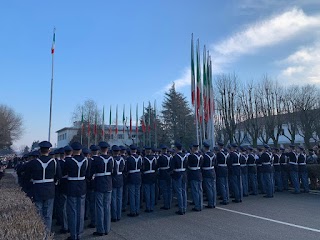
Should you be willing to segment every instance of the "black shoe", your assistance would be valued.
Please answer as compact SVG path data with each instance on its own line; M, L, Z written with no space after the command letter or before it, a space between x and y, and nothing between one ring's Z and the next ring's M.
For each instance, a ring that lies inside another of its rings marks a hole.
M126 209L123 209L122 212L126 212Z
M248 195L257 195L259 194L251 193Z
M129 214L126 215L130 217L135 217L137 215L133 213L129 213Z
M209 208L210 209L215 208L215 206L211 206L207 205L209 206L205 206L205 208Z
M220 202L220 204L224 205L228 205L228 203L226 202L222 202L224 201Z
M88 228L95 228L95 225L91 223L88 225Z
M161 207L160 209L165 210L169 210L170 208L165 207Z
M152 211L147 209L143 212L149 213Z
M139 213L135 213L135 217L138 217L140 214Z
M242 196L247 197L250 195L246 194Z
M62 229L61 228L59 232L62 234L64 234L68 233L68 230Z
M200 209L192 208L192 211L200 212L201 210Z
M240 200L232 200L232 202L236 203L240 203L242 201Z
M72 237L70 236L65 240L72 240Z
M178 215L184 215L184 213L180 211L179 211L174 212Z
M273 198L273 196L269 196L266 195L262 197L266 198Z
M104 235L108 235L108 233L104 233Z
M117 219L111 219L111 222L117 222Z
M96 236L103 236L104 234L105 233L93 232L93 235Z

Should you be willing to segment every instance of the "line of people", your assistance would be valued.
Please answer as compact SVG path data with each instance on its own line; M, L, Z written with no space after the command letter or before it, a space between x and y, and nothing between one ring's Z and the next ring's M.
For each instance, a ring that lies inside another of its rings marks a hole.
M175 150L170 150L166 145L161 145L159 150L155 150L147 145L142 152L134 144L127 148L123 146L111 146L106 142L101 142L97 145L91 145L89 150L77 142L54 151L50 152L51 142L44 141L39 144L40 150L30 153L27 162L18 166L17 171L22 188L33 201L40 214L43 218L49 233L51 229L53 211L57 220L62 227L60 233L66 233L70 230L70 239L79 239L84 227L84 217L90 217L89 227L97 229L92 235L101 236L106 235L110 232L111 222L116 222L120 220L129 203L130 209L127 215L131 217L139 216L143 195L145 203L145 212L150 213L154 211L156 201L161 194L163 201L162 211L172 209L173 192L178 200L178 209L175 213L183 216L187 210L187 189L190 185L192 199L194 204L192 211L200 212L203 208L203 201L204 191L208 201L207 208L216 208L217 192L221 200L220 204L228 205L232 196L232 202L239 203L249 194L256 195L260 193L271 199L276 191L288 190L289 180L294 188L294 193L300 193L300 180L305 193L309 191L308 176L306 166L307 158L304 149L300 147L296 150L294 145L290 145L290 150L282 148L270 148L267 144L262 148L253 149L249 146L245 147L232 144L225 148L223 143L219 142L211 152L209 144L205 143L201 152L198 144L193 144L188 152L183 150L182 146L179 142L175 142Z

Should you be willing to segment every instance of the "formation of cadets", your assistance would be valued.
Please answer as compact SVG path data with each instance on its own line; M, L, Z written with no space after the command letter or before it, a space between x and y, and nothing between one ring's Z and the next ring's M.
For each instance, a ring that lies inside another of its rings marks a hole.
M211 152L209 144L204 143L201 152L197 144L193 144L188 151L184 151L180 143L176 141L174 150L162 144L158 150L147 146L141 151L133 144L129 148L114 145L110 148L108 142L101 142L97 145L91 145L89 150L77 142L54 151L50 153L51 144L45 140L39 144L40 150L30 153L26 162L17 166L17 171L22 188L33 201L50 233L53 213L61 227L60 233L70 232L70 239L79 239L84 227L84 218L90 218L89 228L97 228L93 235L100 236L106 235L110 232L111 222L120 221L129 204L129 217L138 217L143 203L142 197L145 203L145 212L150 213L154 211L156 202L161 196L163 201L162 211L172 209L172 198L176 196L178 209L175 213L179 215L187 214L187 188L191 187L191 195L194 206L191 211L199 212L203 210L203 201L204 192L208 203L205 208L215 208L217 198L221 199L220 204L227 205L232 197L234 203L241 203L244 196L262 194L267 198L272 198L275 191L288 190L289 180L294 189L293 193L300 193L300 181L303 187L303 192L309 192L308 176L306 167L307 159L304 148L291 145L290 149L278 148L271 149L267 144L260 148L244 147L231 144L226 148L220 141Z

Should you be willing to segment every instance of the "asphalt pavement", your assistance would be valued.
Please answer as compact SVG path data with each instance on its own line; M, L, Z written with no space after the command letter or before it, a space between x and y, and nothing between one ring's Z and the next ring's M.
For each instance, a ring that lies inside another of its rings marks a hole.
M159 240L179 240L186 239L190 240L211 239L217 239L221 240L226 239L238 240L243 239L249 240L254 239L265 240L304 240L320 240L320 195L311 193L307 194L292 194L289 192L276 193L274 198L268 199L262 197L262 195L245 197L242 203L231 203L226 206L219 205L214 209L205 209L200 212L194 212L190 209L194 206L189 205L187 213L182 216L175 214L176 206L169 210L160 210L161 202L158 202L156 209L153 213L145 213L142 208L140 217L130 218L124 213L121 221L111 224L111 231L108 236L98 237L93 236L94 229L90 229L86 228L80 239L112 239L116 240L120 239ZM55 239L59 240L68 238L68 234L62 234L56 233ZM60 228L54 227L56 231ZM85 226L88 226L87 220Z

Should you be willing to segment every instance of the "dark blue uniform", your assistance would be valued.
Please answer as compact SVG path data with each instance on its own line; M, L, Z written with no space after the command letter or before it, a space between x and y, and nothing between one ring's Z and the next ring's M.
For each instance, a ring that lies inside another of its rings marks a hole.
M216 160L216 156L210 151L207 152L203 154L202 174L205 191L206 191L208 200L208 208L212 208L216 206L216 175L215 170Z
M123 173L125 169L125 161L122 156L115 156L114 158L113 156L114 162L114 167L112 177L113 190L112 191L111 211L111 215L112 221L118 221L121 219L122 205L122 198L124 181L123 177Z
M170 164L171 160L171 156L169 154L165 153L160 155L157 162L159 175L158 176L159 181L160 189L163 195L164 205L161 209L169 209L171 208L172 194L172 182L170 174L171 174Z
M94 185L95 187L96 209L96 227L97 233L102 234L109 233L111 228L111 194L113 186L112 185L112 175L114 164L113 157L109 155L101 154L102 155L93 159L92 164L91 175L93 175L95 183Z
M128 184L129 195L130 207L130 212L129 216L135 216L139 215L140 209L140 197L141 177L142 159L140 155L134 154L127 158L127 162L126 169L128 176L127 180Z
M282 176L281 172L280 157L282 157L278 154L274 154L273 157L274 176L275 184L275 190L278 191L282 192L283 191Z
M258 190L257 173L257 169L255 155L251 153L248 156L247 162L248 170L248 189L250 189L252 195L256 195L258 194Z
M186 170L187 164L187 155L184 153L180 151L174 155L171 161L171 167L173 171L172 177L173 179L173 185L177 194L179 211L177 212L180 214L185 214L187 206L187 194L186 190L187 184L186 186L187 180Z
M284 190L288 190L288 183L290 171L290 167L288 163L288 158L287 153L283 152L282 154L281 152L280 161L281 170L282 180L283 188Z
M288 158L289 157L290 175L291 180L294 188L294 193L300 193L299 173L298 162L299 153L298 155L296 152L292 151L292 152L287 153Z
M220 152L217 152L217 179L220 195L221 193L222 200L222 204L228 204L229 202L229 191L228 174L228 170L227 161L229 154L222 151L218 151Z
M247 164L248 156L246 153L241 153L240 158L241 173L242 181L243 196L248 196L249 192L248 194L248 168Z
M233 193L234 191L235 200L232 201L234 202L242 202L242 198L243 194L242 185L241 168L240 163L240 153L234 152L230 152L229 154L228 165L230 166L231 170L231 182Z
M187 164L188 162L188 180L190 181L192 197L195 204L195 206L194 210L199 211L201 211L203 206L203 200L202 177L201 166L202 168L203 159L201 155L197 152L196 153L189 154Z
M272 160L273 158L272 153L268 152L263 152L265 153L262 153L261 157L260 157L262 165L263 179L266 191L266 197L270 197L269 198L273 197L274 189L274 185L272 175L272 170L273 172L272 165Z
M298 159L298 160L299 178L301 182L304 189L304 192L308 193L309 192L309 188L308 173L306 163L306 154L304 153L300 153Z
M150 212L154 211L155 199L155 193L156 173L157 168L156 165L156 156L154 155L146 155L143 159L143 165L142 163L143 169L143 177L142 179L145 197L146 207L146 212Z

